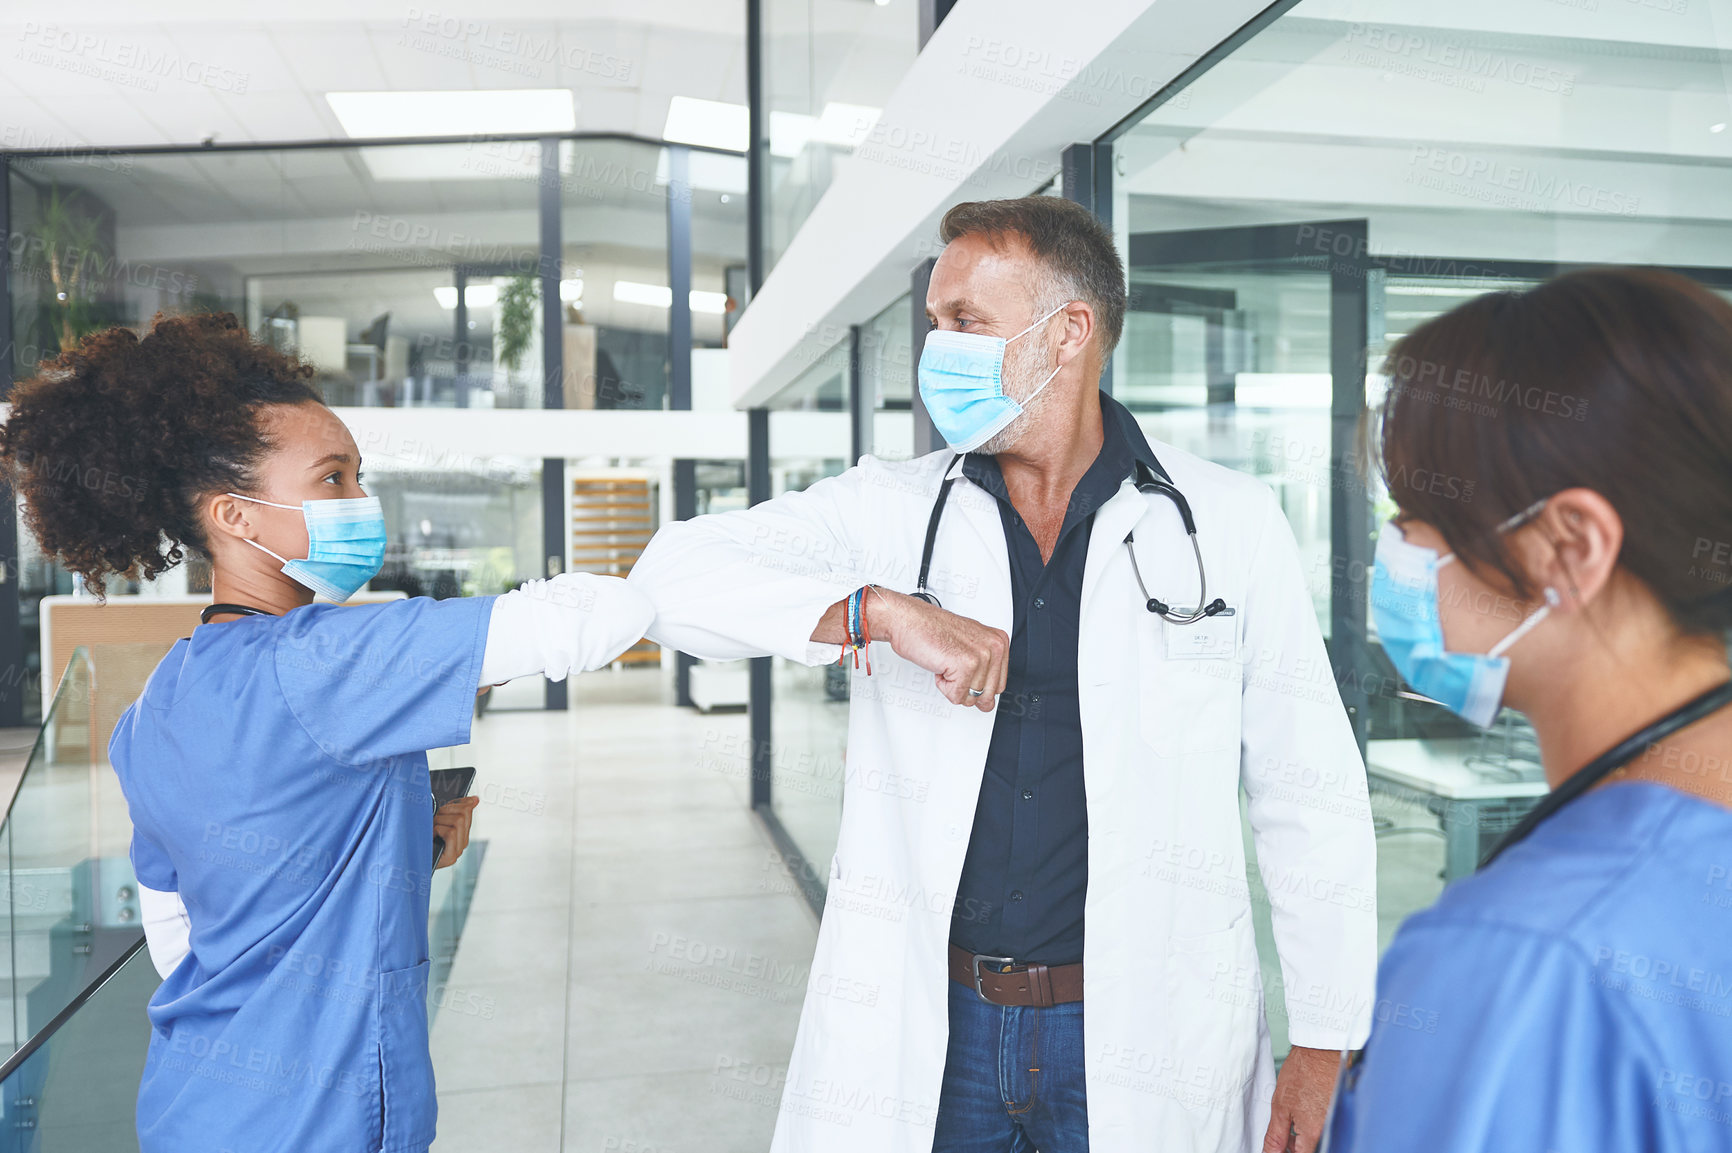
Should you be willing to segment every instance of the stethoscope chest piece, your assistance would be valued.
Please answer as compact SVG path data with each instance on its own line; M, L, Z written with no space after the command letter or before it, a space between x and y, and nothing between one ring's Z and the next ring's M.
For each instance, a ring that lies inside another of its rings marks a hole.
M1187 613L1175 612L1168 603L1150 595L1141 572L1134 544L1134 531L1127 533L1123 542L1129 557L1138 587L1144 597L1146 611L1174 624L1187 625L1218 615L1233 613L1221 598L1207 600L1207 575L1198 540L1194 516L1186 498L1169 480L1159 477L1143 462L1138 461L1136 489L1141 493L1163 495L1173 502L1193 551L1197 570L1199 586L1197 609Z

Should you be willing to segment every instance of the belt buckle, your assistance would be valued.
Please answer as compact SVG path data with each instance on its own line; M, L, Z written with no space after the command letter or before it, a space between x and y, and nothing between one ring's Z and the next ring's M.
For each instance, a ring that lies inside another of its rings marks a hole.
M990 962L1004 966L1015 966L1015 958L994 956L982 954L971 954L971 969L974 980L974 988L980 1000L989 1004L997 1004L984 996L982 985L982 976L980 966L983 961Z

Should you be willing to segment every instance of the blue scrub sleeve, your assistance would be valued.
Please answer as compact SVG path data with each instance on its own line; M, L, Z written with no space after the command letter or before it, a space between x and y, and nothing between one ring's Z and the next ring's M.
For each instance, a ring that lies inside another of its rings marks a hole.
M1447 925L1403 930L1383 961L1372 1034L1331 1144L1332 1153L1370 1153L1423 1148L1429 1153L1482 1153L1486 1150L1622 1151L1668 1147L1659 1135L1666 1127L1654 1104L1663 1073L1637 1019L1617 1001L1622 994L1598 985L1592 960L1567 941L1501 925Z
M178 892L178 874L166 851L135 826L132 834L130 854L134 875L139 883L149 888L164 892Z
M314 604L285 615L275 648L276 670L286 704L325 755L352 765L467 742L494 597L436 600L425 598L351 607Z

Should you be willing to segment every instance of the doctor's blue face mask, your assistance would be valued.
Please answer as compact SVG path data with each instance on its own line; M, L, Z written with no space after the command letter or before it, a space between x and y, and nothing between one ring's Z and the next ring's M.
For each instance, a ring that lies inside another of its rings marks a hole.
M1456 558L1453 553L1442 555L1407 541L1394 521L1385 524L1377 541L1370 597L1379 640L1403 679L1414 689L1480 727L1489 727L1499 712L1511 662L1503 654L1546 617L1561 598L1553 587L1544 588L1545 604L1529 615L1485 654L1446 651L1440 617L1437 572ZM1537 515L1546 502L1542 500L1498 526L1499 533L1509 531Z
M973 451L1010 424L1058 373L1059 366L1021 403L1004 395L1002 376L1006 346L1030 332L1067 307L1068 302L1049 311L1020 332L1008 338L938 329L928 331L918 368L920 394L933 425L955 451L962 453Z
M255 540L247 542L281 562L283 574L332 601L343 602L378 574L384 560L386 545L386 527L380 501L375 497L305 500L299 507L228 493L237 499L290 510L299 509L305 518L310 548L306 559L286 559Z

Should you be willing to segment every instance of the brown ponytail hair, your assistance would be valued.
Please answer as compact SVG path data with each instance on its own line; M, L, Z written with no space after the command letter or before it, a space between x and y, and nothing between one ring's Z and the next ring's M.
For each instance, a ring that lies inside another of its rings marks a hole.
M1624 538L1618 564L1652 590L1686 634L1708 634L1732 630L1732 304L1695 281L1664 271L1636 268L1597 268L1568 273L1525 292L1490 292L1414 329L1392 346L1383 365L1390 387L1374 430L1383 478L1401 512L1432 525L1469 567L1488 566L1503 575L1521 598L1535 594L1495 527L1507 517L1563 489L1582 486L1603 495L1623 520Z

